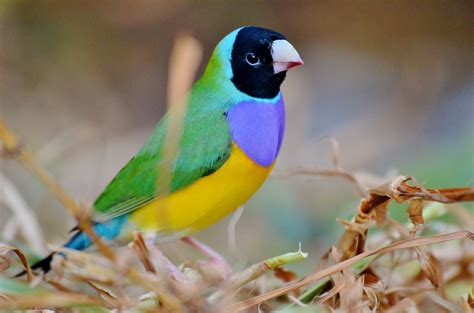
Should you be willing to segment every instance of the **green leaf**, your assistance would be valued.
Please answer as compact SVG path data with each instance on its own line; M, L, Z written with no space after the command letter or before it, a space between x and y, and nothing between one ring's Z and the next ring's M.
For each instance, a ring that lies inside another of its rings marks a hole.
M36 294L47 293L47 291L39 287L31 287L28 283L17 280L9 279L4 277L0 277L0 293L7 294L19 294L23 295L28 294Z

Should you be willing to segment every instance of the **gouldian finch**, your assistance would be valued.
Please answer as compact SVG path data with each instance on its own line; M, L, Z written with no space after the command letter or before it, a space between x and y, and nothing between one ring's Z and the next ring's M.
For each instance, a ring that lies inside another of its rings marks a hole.
M271 172L281 147L285 129L285 107L280 87L284 80L288 69L304 64L298 53L282 34L268 29L250 26L235 30L223 38L216 47L202 76L191 89L187 98L186 109L178 140L178 150L172 158L169 181L166 186L159 169L165 164L164 155L168 124L175 113L172 109L163 117L137 154L120 170L93 204L91 218L92 229L98 237L111 241L122 233L131 230L156 233L158 241L184 237L217 222L246 202L259 188ZM75 233L63 247L82 251L93 244L88 235L77 227ZM53 254L33 265L33 269L49 270Z

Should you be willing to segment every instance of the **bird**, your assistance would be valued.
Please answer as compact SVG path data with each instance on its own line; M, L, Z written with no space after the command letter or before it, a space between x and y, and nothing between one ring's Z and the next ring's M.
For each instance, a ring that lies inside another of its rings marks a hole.
M136 155L119 171L93 203L90 215L91 228L100 239L113 240L122 233L132 230L155 233L158 242L185 237L207 227L223 218L245 203L260 187L270 174L280 150L285 130L285 104L280 88L289 69L304 64L298 52L285 36L276 31L254 26L243 26L229 33L216 46L200 79L195 82L188 94L181 129L177 135L178 149L169 162L165 147L168 125L177 113L171 109L161 119ZM83 251L95 243L81 228L76 227L64 247ZM33 265L32 269L47 272L51 269L51 262L56 251ZM161 172L163 165L169 165L170 179L166 186Z

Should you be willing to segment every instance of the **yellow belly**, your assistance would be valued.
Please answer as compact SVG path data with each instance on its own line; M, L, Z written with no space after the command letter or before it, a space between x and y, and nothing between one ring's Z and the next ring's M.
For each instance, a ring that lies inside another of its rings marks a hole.
M265 167L259 165L249 158L245 154L237 145L233 144L231 153L227 161L215 172L208 176L201 178L191 185L180 190L168 196L156 199L131 214L130 219L140 229L146 231L156 231L166 236L184 236L204 228L218 221L246 202L257 190L268 176L273 166Z

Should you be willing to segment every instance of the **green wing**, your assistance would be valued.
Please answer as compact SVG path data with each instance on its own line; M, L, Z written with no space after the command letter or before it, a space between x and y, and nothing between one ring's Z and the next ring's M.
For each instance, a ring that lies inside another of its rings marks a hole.
M99 197L95 200L93 219L98 221L110 219L130 212L142 206L158 196L162 196L188 186L200 178L217 170L229 157L231 145L231 137L228 123L223 111L215 108L194 106L191 102L188 107L182 129L179 150L173 159L172 178L168 188L159 185L160 181L158 169L163 161L163 154L165 137L169 116L165 116L159 123L138 154L128 162L114 178Z

